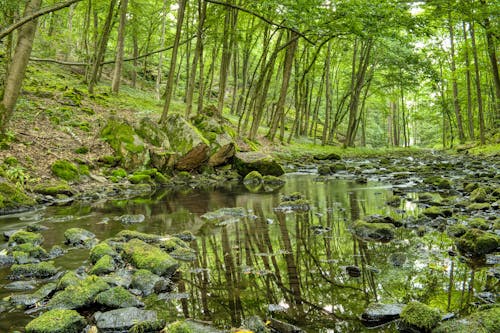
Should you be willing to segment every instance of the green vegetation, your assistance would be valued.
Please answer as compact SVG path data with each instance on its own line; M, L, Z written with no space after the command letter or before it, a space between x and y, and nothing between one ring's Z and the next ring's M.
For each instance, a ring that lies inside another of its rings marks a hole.
M124 288L120 286L117 286L104 291L100 293L96 296L95 301L100 304L104 305L108 307L115 308L136 307L141 305L137 298Z
M52 309L62 308L67 309L77 309L91 305L98 294L103 291L109 289L109 285L99 277L91 275L84 279L79 281L76 285L70 284L63 290L58 292L51 298L47 304L48 307Z
M148 244L138 239L132 239L123 245L124 256L136 267L140 269L146 269L158 275L169 276L175 272L179 265L170 255L164 252L157 247Z
M46 312L33 320L26 326L26 333L80 333L86 324L86 319L76 311L63 309L55 309Z
M164 333L193 333L193 331L188 324L182 321L177 321L167 325L164 329Z
M480 257L486 254L491 253L497 250L500 245L500 237L497 235L477 229L469 229L466 233L456 240L456 245L459 250L464 254L476 257Z
M96 262L92 268L89 273L95 275L102 275L107 274L114 271L115 269L115 264L114 260L110 255L106 254L107 255L104 255Z
M78 168L75 164L70 162L66 160L58 160L52 164L51 169L54 175L64 180L70 181L74 181L78 179L80 175Z
M27 278L31 277L38 278L45 278L50 277L56 274L58 270L54 265L54 263L49 261L50 262L46 262L23 264L15 264L11 266L11 272L12 276L17 277Z
M413 301L407 304L403 309L400 316L403 322L409 325L425 331L429 331L438 324L441 319L441 316L439 310L434 309L422 303Z
M11 209L24 206L29 206L34 205L35 201L24 193L21 189L10 183L0 180L0 209Z
M90 261L94 264L105 255L109 255L109 256L113 257L117 255L116 251L106 242L101 242L92 248L90 252L89 257Z
M29 231L20 230L13 234L9 239L9 245L16 244L21 244L30 243L34 245L38 245L43 243L44 239L42 235L38 233L29 232Z

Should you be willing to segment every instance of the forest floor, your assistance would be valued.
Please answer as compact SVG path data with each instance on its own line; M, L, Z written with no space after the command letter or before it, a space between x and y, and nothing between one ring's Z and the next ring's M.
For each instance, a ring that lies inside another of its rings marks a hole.
M132 124L144 117L158 119L163 107L163 101L156 99L152 87L143 82L142 89L133 89L123 84L119 95L111 95L109 86L105 84L99 85L93 95L89 95L80 75L51 65L35 64L29 67L15 114L11 120L7 136L0 144L0 166L11 181L20 183L28 188L40 183L49 183L56 180L49 167L57 160L79 161L93 167L101 157L113 155L113 151L109 145L100 138L100 132L109 116L118 116L125 119ZM417 154L418 149L369 149L365 148L343 149L339 146L322 146L309 139L299 138L290 144L271 143L262 136L255 143L255 147L283 159L297 159L306 152L311 155L327 152L334 152L342 156L369 156L400 152ZM78 191L85 191L99 185L105 185L110 182L98 169L90 167L90 177L76 185ZM485 155L500 154L500 143L480 147L472 144L466 147L468 152ZM183 107L182 103L174 103L172 112L182 112ZM12 163L12 156L18 161Z

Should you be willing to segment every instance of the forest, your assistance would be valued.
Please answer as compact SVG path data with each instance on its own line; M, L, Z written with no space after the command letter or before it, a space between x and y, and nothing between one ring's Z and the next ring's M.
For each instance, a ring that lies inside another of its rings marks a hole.
M51 333L195 333L470 332L500 332L500 76L499 72L500 0L0 0L0 234L0 332Z

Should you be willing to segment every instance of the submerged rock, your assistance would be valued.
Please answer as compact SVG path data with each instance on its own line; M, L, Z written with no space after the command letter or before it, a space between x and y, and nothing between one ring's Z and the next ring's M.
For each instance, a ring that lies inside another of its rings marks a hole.
M275 161L271 156L262 153L256 152L240 152L235 154L234 163L235 168L238 173L242 176L246 175L250 172L255 170L256 171L263 175L269 175L280 176L284 174L284 170L282 166Z
M395 234L395 229L394 225L387 223L370 223L359 220L353 224L352 229L355 235L361 239L367 241L372 241L389 242L394 238Z
M64 234L65 239L65 243L71 246L84 247L91 247L96 241L96 235L91 232L81 228L71 228L66 230Z
M370 327L379 326L399 318L402 311L405 305L397 303L393 304L371 303L365 310L361 316L361 320L364 325Z
M30 322L26 327L26 333L80 333L86 325L85 318L73 310L59 309L55 309L44 313Z
M118 309L105 312L96 312L94 315L94 319L100 332L127 332L135 325L142 322L156 322L157 318L156 312L151 310L143 310L133 307L126 308Z

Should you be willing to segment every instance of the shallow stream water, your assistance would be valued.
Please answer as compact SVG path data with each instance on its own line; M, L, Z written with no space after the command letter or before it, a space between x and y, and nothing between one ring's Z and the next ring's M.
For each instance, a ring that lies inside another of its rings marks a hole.
M404 303L416 299L441 309L443 313L457 312L476 300L474 295L483 290L487 282L486 267L473 269L448 253L454 243L445 233L431 228L417 235L416 229L397 227L395 240L385 243L360 241L349 230L354 220L375 214L390 216L405 223L418 215L420 209L410 194L397 208L385 204L392 197L394 188L387 184L370 181L360 184L348 179L322 178L310 173L291 173L284 176L286 185L275 193L252 193L238 184L203 190L161 191L150 197L118 200L114 199L54 206L23 214L0 217L0 231L4 232L33 224L45 226L43 247L48 250L54 245L64 245L63 233L67 228L78 227L91 231L101 240L112 237L121 230L128 229L157 234L175 234L188 230L197 237L190 245L197 252L197 261L181 263L179 282L167 299L159 299L148 305L158 307L171 320L188 317L210 322L223 329L240 326L244 319L256 315L264 319L272 317L298 326L309 332L397 332L395 323L367 330L359 319L367 305L373 302ZM0 314L0 332L21 331L32 318L21 310L8 309ZM299 191L310 203L310 210L303 212L277 211L281 196ZM85 264L89 249L69 249L65 255L53 260L61 270L73 270ZM0 298L17 293L2 287L8 283L9 267L0 268ZM205 218L220 208L244 208L235 214L212 220ZM144 214L144 221L139 223L123 223L121 216ZM0 246L7 247L3 240Z

